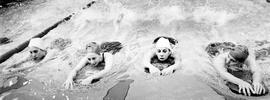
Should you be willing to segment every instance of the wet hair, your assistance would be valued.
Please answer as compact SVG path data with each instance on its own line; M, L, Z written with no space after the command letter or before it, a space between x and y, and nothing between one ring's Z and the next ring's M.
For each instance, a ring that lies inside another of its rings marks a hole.
M116 41L112 41L114 42L105 42L100 45L100 51L103 52L108 52L112 51L112 54L114 54L120 51L123 47L123 46L120 42Z
M160 37L155 38L153 42L154 45L160 38L163 38L168 39L171 44L175 45L179 42L177 40L171 37L162 36L158 36Z
M234 47L232 51L231 50L229 54L236 60L240 62L244 62L247 58L249 55L248 48L246 46L242 45L236 45L238 46Z

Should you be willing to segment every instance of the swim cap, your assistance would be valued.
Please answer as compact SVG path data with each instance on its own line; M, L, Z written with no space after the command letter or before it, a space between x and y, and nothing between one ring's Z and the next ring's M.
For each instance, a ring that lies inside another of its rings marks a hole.
M45 50L46 49L42 42L43 42L41 38L32 38L29 43L28 47L36 47L40 49Z
M248 49L246 46L240 45L238 45L235 47L234 48L232 51L231 50L229 54L236 60L240 62L244 62L247 58L249 54Z
M160 38L156 43L156 48L159 48L164 47L169 49L172 50L172 48L168 39L162 38Z

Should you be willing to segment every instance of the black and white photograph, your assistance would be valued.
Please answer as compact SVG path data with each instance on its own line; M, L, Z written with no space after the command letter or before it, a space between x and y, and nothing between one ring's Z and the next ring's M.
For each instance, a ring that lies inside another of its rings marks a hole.
M270 0L0 0L0 100L270 100Z

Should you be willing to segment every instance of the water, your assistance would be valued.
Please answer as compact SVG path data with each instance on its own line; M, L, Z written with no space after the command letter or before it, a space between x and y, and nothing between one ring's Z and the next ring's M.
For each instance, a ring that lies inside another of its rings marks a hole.
M0 94L2 94L13 89L17 89L22 87L26 85L27 85L28 81L28 80L22 77L14 76L16 77L11 77L6 80L3 85L2 87L1 85Z
M135 81L130 86L126 99L129 100L139 91L133 88L141 89L148 88L145 86L151 86L149 91L143 91L136 97L151 96L148 98L163 99L165 98L154 97L156 93L174 100L183 97L187 99L196 97L205 96L210 98L224 99L208 86L213 87L222 92L220 94L229 97L247 99L254 99L232 94L222 83L214 69L204 49L208 43L215 41L229 41L241 43L265 40L269 39L269 25L270 19L269 10L270 12L269 4L262 0L199 0L151 0L128 0L124 1L116 0L107 2L101 1L97 1L90 9L81 10L89 1L66 0L34 1L27 6L17 7L1 13L0 22L5 23L0 26L1 32L0 36L9 38L14 42L0 46L0 53L3 54L33 36L67 16L75 12L74 16L70 20L63 23L43 37L46 46L50 47L53 40L60 38L71 40L71 44L63 50L59 50L55 55L56 58L38 66L36 70L26 75L26 78L31 79L33 84L29 84L12 92L10 95L23 96L22 98L32 96L36 93L36 97L48 99L54 98L67 99L93 99L101 100L106 95L108 90L118 83L118 77L124 74L128 74ZM79 50L82 50L87 43L94 41L99 42L117 40L121 42L126 46L115 57L116 59L113 70L107 77L94 84L82 89L78 89L71 91L64 90L62 85L71 69L75 67L81 57ZM153 39L160 35L164 35L174 37L180 42L176 50L181 54L183 66L181 66L181 70L170 76L164 77L157 77L145 75L143 71L142 58L145 53L151 46ZM264 74L267 85L269 88L269 63L260 63ZM10 64L28 53L25 50L17 54L1 65L2 66ZM198 77L209 85L201 83L195 79L185 83L184 79L189 80L193 78L185 77L185 74L191 74ZM192 92L181 91L181 85L189 87ZM256 98L256 99L267 100L269 96ZM162 89L166 92L156 90L156 89ZM204 88L199 90L199 85ZM45 87L45 90L38 88ZM175 83L184 83L179 85ZM179 89L176 91L171 91L175 89ZM25 94L24 97L21 93Z

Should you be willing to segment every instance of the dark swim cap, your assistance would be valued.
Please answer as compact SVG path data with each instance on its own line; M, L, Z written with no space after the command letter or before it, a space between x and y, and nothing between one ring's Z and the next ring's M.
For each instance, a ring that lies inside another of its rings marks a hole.
M247 58L249 55L248 48L246 46L242 45L236 45L238 46L234 47L232 51L231 50L229 54L236 60L243 63Z

